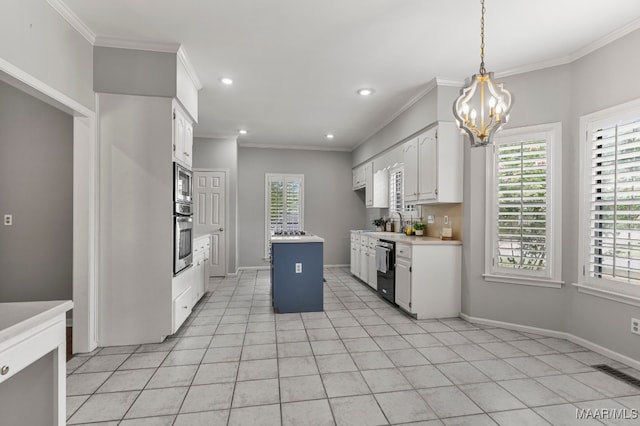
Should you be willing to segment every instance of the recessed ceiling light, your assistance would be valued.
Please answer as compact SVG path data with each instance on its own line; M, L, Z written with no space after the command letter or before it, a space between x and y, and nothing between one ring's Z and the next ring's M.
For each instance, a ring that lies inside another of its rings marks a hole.
M218 80L220 80L220 82L226 85L231 85L233 84L233 80L231 78L227 77L222 77Z
M369 96L373 94L374 93L374 89L370 88L362 88L358 90L357 89L357 93L362 96Z
M244 135L245 135L249 132L248 131L244 129L240 129L239 132L239 134Z
M326 138L329 139L334 139L334 135L330 133L328 134L326 134Z

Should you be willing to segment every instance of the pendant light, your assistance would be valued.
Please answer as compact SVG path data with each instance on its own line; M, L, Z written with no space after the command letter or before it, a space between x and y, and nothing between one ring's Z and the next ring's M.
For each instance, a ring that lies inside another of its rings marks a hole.
M512 95L504 88L502 83L496 83L493 78L493 73L486 71L484 61L484 29L485 1L481 0L482 7L481 28L481 60L479 74L474 74L469 82L460 90L460 95L453 104L453 112L460 129L468 135L471 143L471 147L484 146L492 143L494 134L508 121L512 103Z

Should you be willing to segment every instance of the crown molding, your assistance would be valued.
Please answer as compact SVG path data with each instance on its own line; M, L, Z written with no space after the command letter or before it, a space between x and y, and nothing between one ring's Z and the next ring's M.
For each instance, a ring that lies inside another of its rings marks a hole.
M496 78L501 78L535 71L547 68L569 64L611 43L640 28L640 17L622 27L617 29L572 53L565 56L509 69L494 73Z
M436 77L436 85L438 86L451 87L461 88L465 85L465 81L444 79Z
M571 56L564 56L566 57L557 58L546 61L538 62L497 72L493 73L496 79L517 75L540 70L568 64L572 62Z
M569 56L571 62L581 58L611 43L640 28L640 18L638 18L602 37L578 50Z
M388 125L398 117L430 92L437 87L438 83L438 78L434 78L428 82L425 87L421 90L406 103L398 110L388 118L383 121L362 139L354 146L350 150L352 151L356 149L365 142Z
M227 140L229 139L233 139L237 140L238 135L236 134L238 133L194 133L194 138L205 139L223 139Z
M96 38L95 34L62 0L47 0L47 3L60 15L79 33L91 44L94 45Z
M341 147L321 146L315 145L289 145L267 144L245 143L240 143L239 141L238 146L244 148L278 149L301 150L324 151L332 151L349 152L352 150L351 148Z
M168 42L163 42L144 40L140 40L120 37L102 36L97 36L95 40L94 46L101 47L119 48L123 49L140 50L169 53L177 53L180 47L180 43Z
M180 45L177 52L178 59L179 59L185 68L188 75L197 90L202 90L203 86L194 68L190 59L185 50L184 46Z

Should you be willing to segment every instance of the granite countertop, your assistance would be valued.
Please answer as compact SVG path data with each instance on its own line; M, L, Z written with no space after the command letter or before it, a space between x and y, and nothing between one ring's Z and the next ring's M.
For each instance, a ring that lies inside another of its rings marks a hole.
M458 240L441 240L440 238L424 236L416 236L414 235L408 236L402 233L390 232L366 231L356 231L368 236L379 239L384 239L400 243L404 243L412 245L462 245L462 241Z
M73 302L69 300L64 301L48 301L26 302L0 303L0 343L4 342L59 315L64 313L73 308Z

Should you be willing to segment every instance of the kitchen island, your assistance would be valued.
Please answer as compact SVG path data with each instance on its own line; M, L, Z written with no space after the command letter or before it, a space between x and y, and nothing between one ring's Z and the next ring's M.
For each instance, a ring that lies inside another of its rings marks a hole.
M0 424L13 425L64 425L66 420L66 320L65 315L73 306L72 301L43 301L33 302L0 303L0 411L2 418Z
M284 235L271 237L271 292L274 311L278 313L311 312L323 311L323 249L324 239L314 235Z

